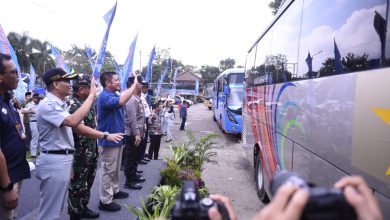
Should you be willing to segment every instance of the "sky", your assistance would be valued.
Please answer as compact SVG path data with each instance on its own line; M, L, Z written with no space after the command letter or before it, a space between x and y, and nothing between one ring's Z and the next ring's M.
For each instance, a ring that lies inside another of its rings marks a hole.
M267 6L270 0L163 0L118 0L117 12L110 30L107 49L112 53L119 64L124 64L129 47L137 32L139 33L134 60L133 69L139 69L140 61L142 66L146 66L150 52L154 45L158 48L169 48L172 58L180 60L186 65L192 65L200 67L204 65L218 66L220 60L230 57L236 60L236 65L244 66L247 52L251 46L273 19L271 9ZM102 17L115 5L115 0L96 1L87 0L0 0L0 23L7 35L10 31L19 33L28 32L30 37L49 41L55 46L63 50L70 49L72 43L83 48L86 44L98 52L107 26Z

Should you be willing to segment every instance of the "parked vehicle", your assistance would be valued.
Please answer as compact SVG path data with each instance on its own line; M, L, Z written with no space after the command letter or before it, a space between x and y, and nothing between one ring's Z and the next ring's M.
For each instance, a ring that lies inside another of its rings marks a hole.
M223 132L228 133L237 134L241 133L242 127L242 104L244 93L243 87L244 73L244 68L234 68L232 69L227 69L216 78L214 82L213 109L214 114L214 118L218 123Z
M390 125L388 120L390 105L390 77L389 58L390 44L386 43L386 29L389 25L387 17L389 10L389 1L385 0L362 1L350 0L343 1L343 7L339 7L339 0L318 0L318 1L288 0L281 8L273 21L250 49L246 58L245 75L245 97L243 107L244 126L242 136L245 147L253 156L257 189L260 199L265 202L272 198L269 188L271 178L282 170L296 171L312 183L323 186L331 186L340 178L347 175L359 175L365 178L379 202L385 219L390 219L390 146Z

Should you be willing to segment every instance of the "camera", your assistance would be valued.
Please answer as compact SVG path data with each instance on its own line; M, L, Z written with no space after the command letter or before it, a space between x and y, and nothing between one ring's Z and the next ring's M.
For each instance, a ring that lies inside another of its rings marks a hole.
M342 191L336 188L322 187L317 187L312 184L308 183L304 178L293 172L283 171L274 176L271 181L270 190L274 196L279 187L286 184L291 185L295 185L301 188L306 189L309 193L309 199L304 210L302 214L301 219L306 220L316 219L317 220L351 220L356 219L356 214L353 208L349 205L344 196Z
M219 212L222 216L224 220L230 220L230 218L226 208L223 204L218 203L209 198L200 198L199 193L194 181L185 181L180 193L180 197L178 199L176 203L171 210L171 220L209 220L208 214L208 210L213 207L217 208Z

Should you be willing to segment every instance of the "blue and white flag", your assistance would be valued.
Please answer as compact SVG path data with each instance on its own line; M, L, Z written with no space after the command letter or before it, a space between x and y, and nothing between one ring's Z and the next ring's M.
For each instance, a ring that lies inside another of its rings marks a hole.
M88 59L89 62L92 70L94 69L94 63L92 59L92 55L93 53L92 48L87 47L86 50L87 55Z
M172 88L171 93L171 97L175 97L176 93L176 78L178 71L178 67L176 68L175 69L173 80Z
M51 45L51 52L55 57L56 67L62 68L64 70L68 73L71 73L70 69L68 67L65 63L63 58L61 54L57 49L58 48L56 48Z
M30 66L30 80L29 87L29 91L33 91L35 88L36 78L36 74L34 69L31 63Z
M337 74L341 74L343 72L342 67L341 56L339 50L335 41L335 38L334 40L334 47L335 63L335 73Z
M199 81L197 78L195 86L195 95L197 96L199 93Z
M19 66L16 54L12 46L8 40L3 29L1 25L0 26L0 53L7 54L11 56L12 60L16 67L18 71L19 80L18 85L18 86L14 91L15 97L20 100L24 100L25 92L27 92L27 84L23 82L21 75L20 66Z
M285 70L284 63L282 63L281 66L281 70L283 82L287 82Z
M313 58L311 56L309 51L308 54L308 55L305 61L306 61L308 68L308 78L312 78L312 62Z
M171 61L169 58L166 63L166 66L162 75L161 76L161 77L158 83L157 90L157 95L159 95L163 82L167 73L169 68L169 64Z
M152 69L152 67L153 63L152 65L155 55L156 55L155 46L154 46L150 54L149 60L147 68L147 73L145 77L145 81L147 82L151 81L150 80Z
M107 43L109 35L111 25L116 13L117 1L115 5L108 13L107 12L104 16L104 20L106 21L107 25L106 33L105 33L101 47L96 61L93 70L93 74L92 74L97 80L99 77L106 51Z
M117 74L118 74L121 84L123 83L123 75L121 70L116 60L114 59L113 59Z
M135 51L138 34L138 32L130 46L128 56L123 67L123 82L121 85L122 90L125 90L127 87L127 80L129 76L133 76L132 68L133 66L134 53Z

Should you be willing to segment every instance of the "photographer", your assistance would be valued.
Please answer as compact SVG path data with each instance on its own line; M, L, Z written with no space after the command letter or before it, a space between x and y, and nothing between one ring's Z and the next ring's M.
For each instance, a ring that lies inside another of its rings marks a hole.
M298 186L290 185L287 184L280 187L271 203L270 203L263 209L254 216L253 220L274 219L287 219L291 220L300 219L309 197L307 190L298 188ZM383 218L378 203L367 184L361 176L347 176L338 181L334 186L336 188L342 189L347 202L353 207L359 220L382 220ZM237 219L231 202L228 198L220 195L214 195L210 197L216 201L224 204L228 211L231 219ZM223 218L216 208L211 208L208 213L211 220L222 220Z

